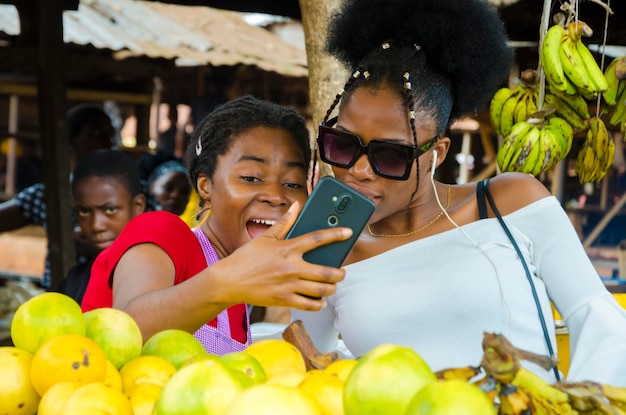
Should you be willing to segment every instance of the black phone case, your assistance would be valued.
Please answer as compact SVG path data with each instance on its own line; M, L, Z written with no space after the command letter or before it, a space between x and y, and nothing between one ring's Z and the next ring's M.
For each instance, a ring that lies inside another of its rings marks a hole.
M335 227L347 227L353 229L353 234L349 239L323 246L307 252L302 256L306 261L321 265L340 267L373 213L376 205L364 196L331 176L324 176L318 183L309 197L293 226L286 237L288 239L316 230Z

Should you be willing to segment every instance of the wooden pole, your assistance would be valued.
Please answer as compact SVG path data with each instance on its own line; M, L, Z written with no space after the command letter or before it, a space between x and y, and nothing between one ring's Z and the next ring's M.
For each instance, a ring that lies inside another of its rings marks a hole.
M75 250L73 233L72 210L69 176L70 170L68 162L70 158L66 122L66 108L65 47L63 37L63 1L38 0L36 4L37 38L37 67L39 114L43 154L43 174L44 178L48 245L51 275L51 287L56 287L65 277L75 262Z
M332 15L333 10L338 6L340 0L299 0L305 39L309 76L309 94L313 117L313 124L315 128L313 138L316 138L318 125L322 121L327 110L336 95L343 87L347 79L348 73L339 62L324 51L326 36L326 26ZM327 175L333 175L329 165L322 163L320 167L320 177Z

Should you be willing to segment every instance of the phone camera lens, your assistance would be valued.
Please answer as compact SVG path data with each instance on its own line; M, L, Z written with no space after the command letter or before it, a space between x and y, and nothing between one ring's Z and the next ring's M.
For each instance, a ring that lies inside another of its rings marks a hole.
M351 199L349 195L342 195L339 201L336 206L336 208L337 212L341 213L345 212L347 208L351 201Z
M339 218L335 215L331 215L327 218L327 222L329 226L333 226L333 227L337 225L339 221Z

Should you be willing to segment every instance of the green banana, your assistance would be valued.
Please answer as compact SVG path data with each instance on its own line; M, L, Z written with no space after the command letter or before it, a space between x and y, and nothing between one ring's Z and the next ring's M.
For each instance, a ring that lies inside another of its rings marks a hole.
M500 124L501 115L504 104L513 94L519 93L519 89L512 89L507 87L503 87L496 91L490 102L489 112L491 124L493 128L496 133L501 135Z
M576 44L569 36L565 36L562 41L559 50L559 55L564 72L580 93L587 98L595 98L598 92L586 69L581 56L578 51Z
M513 125L510 134L505 137L497 153L497 164L502 172L509 171L509 168L511 161L516 159L522 147L521 145L522 144L525 136L534 125L524 121Z
M600 180L604 177L610 168L614 160L615 146L613 141L610 136L605 124L603 120L599 117L595 117L591 120L590 131L594 145L595 156L599 159L598 174Z
M606 79L596 60L585 44L580 40L575 43L577 51L582 60L585 69L593 85L595 93L601 93L607 90L608 84Z
M564 73L559 54L559 51L562 39L567 35L565 29L559 25L552 25L547 31L543 40L540 55L542 67L548 84L555 89L565 92L574 93L575 89Z
M505 102L502 109L500 119L500 132L502 136L506 136L510 134L512 126L515 124L515 109L519 100L521 99L522 95L521 91L517 93L512 95Z
M603 92L602 96L605 103L611 107L616 105L617 96L620 80L617 76L616 72L616 68L619 58L615 58L607 67L605 70L604 75L608 85L606 91Z
M609 123L614 126L620 125L625 118L626 120L626 87L622 89L617 98L615 107L611 110L610 116ZM620 84L625 83L626 85L626 81L621 81Z
M572 147L574 134L571 126L568 122L561 118L556 116L548 117L549 126L548 127L560 138L561 142L561 155L563 158L568 155Z
M510 160L509 171L513 171L527 173L532 173L534 167L540 155L540 146L538 142L540 137L540 129L535 126L533 126L524 137L524 140L519 144L521 149L515 158Z
M555 114L567 121L574 129L579 130L585 130L587 127L585 120L581 118L577 111L570 107L567 102L561 99L554 95L547 93L549 94L545 94L544 100L546 104L555 108Z
M544 125L541 132L541 143L543 155L541 162L540 172L544 172L549 170L563 158L562 151L563 144L560 135L549 125Z
M583 96L579 93L577 93L572 95L561 92L563 91L556 90L549 88L548 91L551 94L555 96L564 102L576 112L582 120L586 120L590 118L589 105Z
M514 110L514 123L525 121L527 120L529 116L528 112L529 92L524 91L518 101Z

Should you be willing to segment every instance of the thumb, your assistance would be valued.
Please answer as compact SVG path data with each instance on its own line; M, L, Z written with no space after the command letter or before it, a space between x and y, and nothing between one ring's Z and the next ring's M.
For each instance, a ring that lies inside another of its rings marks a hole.
M294 202L289 208L286 213L282 215L280 219L263 234L263 236L267 236L276 239L284 239L288 232L291 228L295 222L300 211L300 202Z

